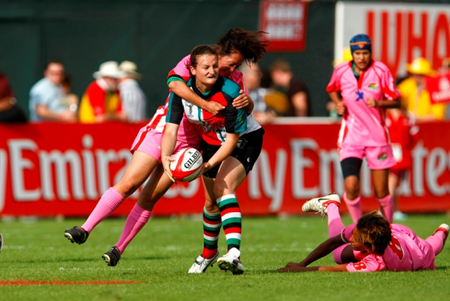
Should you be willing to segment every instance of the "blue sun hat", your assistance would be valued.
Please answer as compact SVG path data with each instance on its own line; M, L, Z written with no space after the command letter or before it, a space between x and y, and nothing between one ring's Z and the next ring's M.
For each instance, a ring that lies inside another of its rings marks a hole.
M354 51L359 50L363 50L363 49L367 50L372 53L372 45L371 40L369 36L365 34L357 34L359 35L355 35L350 41L350 49L353 56Z

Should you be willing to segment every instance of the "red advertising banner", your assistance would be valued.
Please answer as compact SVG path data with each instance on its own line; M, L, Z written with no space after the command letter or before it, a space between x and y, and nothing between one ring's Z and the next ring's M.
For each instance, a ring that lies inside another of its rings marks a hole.
M0 125L0 216L50 216L63 215L68 217L88 215L94 208L102 193L119 180L131 158L129 148L142 124L130 124L116 123L92 125L75 124L42 123L25 125ZM245 182L237 191L237 197L244 215L301 214L302 203L310 198L334 192L343 194L343 183L336 143L339 127L338 123L318 122L314 117L309 124L286 123L287 118L277 124L265 125L264 145L259 160ZM410 177L400 186L399 209L404 212L441 212L450 210L450 122L436 122L419 124L418 142L412 152L413 167ZM202 212L204 197L200 179L189 183L176 184L155 207L154 216L166 216L184 214L197 214ZM363 210L379 209L373 194L369 170L364 163L361 173L361 189ZM127 215L137 200L138 191L123 203L113 215L119 216ZM344 204L342 210L347 211Z
M426 83L427 89L430 94L431 101L433 104L438 103L446 103L450 102L450 74L443 74L436 77L426 77Z
M304 50L306 42L307 10L307 3L299 1L279 1L267 0L260 3L260 30L264 31L268 33L267 38L270 42L269 52L286 51L298 52Z
M341 60L343 48L348 47L350 39L356 34L365 33L372 37L372 53L375 60L379 60L386 64L395 77L406 75L406 68L416 57L423 57L429 60L436 71L441 67L444 59L450 57L450 12L448 4L428 3L407 3L400 1L386 1L385 3L377 1L337 1L336 6L335 31L335 60Z

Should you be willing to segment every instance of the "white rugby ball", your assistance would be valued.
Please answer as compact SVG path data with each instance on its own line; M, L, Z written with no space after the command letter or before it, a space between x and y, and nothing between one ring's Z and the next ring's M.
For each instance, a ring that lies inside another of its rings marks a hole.
M173 176L176 180L181 181L187 182L191 181L196 178L199 173L200 173L203 162L202 155L197 149L193 148L185 148L176 153L173 157L176 160L170 163L170 168Z

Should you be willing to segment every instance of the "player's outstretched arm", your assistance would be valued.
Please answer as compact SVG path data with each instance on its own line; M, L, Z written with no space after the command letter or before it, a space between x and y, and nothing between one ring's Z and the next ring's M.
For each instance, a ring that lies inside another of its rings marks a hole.
M341 272L347 272L346 265L342 264L330 267L326 266L305 267L301 266L297 263L289 263L286 267L278 269L277 271L280 272L309 272L316 271Z
M337 248L345 243L342 239L340 235L338 235L328 239L321 244L314 250L303 260L299 263L295 263L291 262L283 268L276 271L284 272L291 271L291 268L302 268L306 267L313 262L327 255ZM302 269L301 269L301 271L307 271ZM318 268L317 266L313 268ZM288 270L284 269L289 268Z

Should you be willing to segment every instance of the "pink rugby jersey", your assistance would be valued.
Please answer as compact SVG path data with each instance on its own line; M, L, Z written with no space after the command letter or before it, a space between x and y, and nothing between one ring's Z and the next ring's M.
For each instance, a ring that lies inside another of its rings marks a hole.
M350 263L346 264L347 271L352 272L364 272L389 271L411 271L424 270L428 269L433 270L436 268L434 261L435 257L434 251L429 243L419 237L409 228L405 226L397 224L391 224L391 230L392 232L391 241L383 256L372 254L365 256L355 263ZM342 230L341 235L344 242L348 243L352 235L353 228L356 226L356 222Z
M399 98L399 92L395 89L394 80L389 70L386 65L380 62L371 60L373 61L366 71L362 72L357 80L352 70L352 62L346 62L342 63L335 68L332 76L327 88L327 92L339 92L347 109L347 113L343 116L341 128L339 133L338 146L340 147L346 144L350 145L367 146L381 146L390 144L389 136L387 128L385 124L385 109L380 107L374 108L367 107L365 103L371 97L377 101L381 101L385 99L392 100Z
M139 134L140 136L137 142L136 150L140 144L144 142L146 135L151 131L157 131L163 133L165 128L167 111L168 100L167 98L165 105L159 107L149 122ZM200 140L198 134L194 125L190 123L187 118L183 118L179 126L177 137L177 141L184 143L196 144L200 143Z

